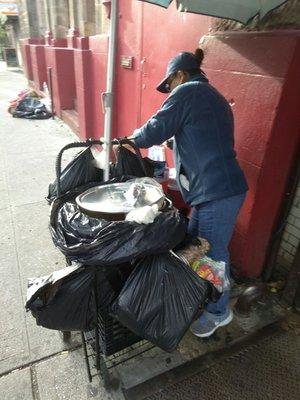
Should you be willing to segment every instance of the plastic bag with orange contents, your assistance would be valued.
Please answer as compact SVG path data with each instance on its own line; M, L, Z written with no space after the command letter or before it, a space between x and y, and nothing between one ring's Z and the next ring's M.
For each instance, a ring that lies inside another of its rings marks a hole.
M200 260L195 261L190 264L193 269L201 278L206 280L212 283L218 291L222 293L230 288L230 283L226 271L226 266L225 262L219 261L215 261L209 257L205 256L198 259Z

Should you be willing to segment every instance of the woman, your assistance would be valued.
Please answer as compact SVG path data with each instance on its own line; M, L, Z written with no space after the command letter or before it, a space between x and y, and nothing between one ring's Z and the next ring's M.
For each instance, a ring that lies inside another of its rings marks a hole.
M138 148L148 148L154 145L159 145L174 135L174 152L178 184L185 202L192 206L192 213L189 225L189 234L207 239L211 245L210 255L214 260L226 262L227 270L229 275L229 256L228 247L233 231L237 216L245 198L248 187L243 173L236 159L236 154L234 150L234 123L231 108L226 100L214 87L210 85L207 78L201 69L203 54L202 49L197 49L195 54L184 52L177 55L169 61L165 77L156 89L161 92L170 94L158 112L147 121L145 125L135 131L132 138ZM191 327L192 332L199 337L209 337L218 327L227 325L232 319L232 312L229 307L229 291L224 293L217 303L210 303L199 319Z

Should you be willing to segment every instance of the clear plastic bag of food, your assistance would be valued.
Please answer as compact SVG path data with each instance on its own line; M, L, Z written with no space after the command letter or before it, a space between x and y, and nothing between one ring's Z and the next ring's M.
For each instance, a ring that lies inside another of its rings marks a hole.
M193 269L201 278L206 280L212 283L220 293L230 289L230 282L227 275L226 270L226 263L222 261L215 261L209 257L205 256L198 259L200 260L195 261L190 264Z

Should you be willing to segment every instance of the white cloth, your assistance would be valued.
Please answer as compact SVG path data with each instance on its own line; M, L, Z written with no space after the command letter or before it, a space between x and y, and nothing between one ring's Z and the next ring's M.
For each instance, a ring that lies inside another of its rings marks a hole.
M126 217L126 221L132 221L141 224L146 224L153 223L155 218L159 213L157 204L155 204L151 206L146 206L137 208L129 212Z

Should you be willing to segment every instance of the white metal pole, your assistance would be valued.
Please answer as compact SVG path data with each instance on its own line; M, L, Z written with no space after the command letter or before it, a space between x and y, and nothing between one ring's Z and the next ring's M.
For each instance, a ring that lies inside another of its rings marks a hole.
M105 111L104 126L104 142L105 162L104 179L107 180L109 179L109 169L110 157L112 129L112 120L113 102L114 98L113 93L114 80L115 60L116 47L117 31L118 7L118 0L111 0L111 18L109 34L108 62L107 65L107 77L106 92L102 94L102 98Z

